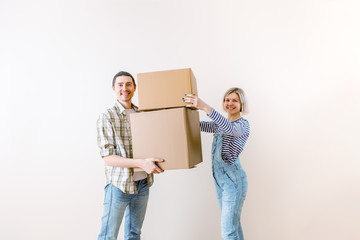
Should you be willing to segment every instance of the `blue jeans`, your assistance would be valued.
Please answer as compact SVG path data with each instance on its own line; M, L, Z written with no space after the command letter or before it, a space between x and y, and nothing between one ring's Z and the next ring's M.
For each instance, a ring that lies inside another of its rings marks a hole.
M140 238L141 230L145 215L149 194L149 187L146 179L135 181L138 192L137 194L128 194L124 193L118 188L109 183L105 189L104 211L103 213L101 231L98 237L98 240L116 240L118 235L119 229L125 212L125 240L139 240Z
M226 164L222 159L221 153L222 151L222 137L218 135L215 135L213 140L212 151L212 167L217 196L221 211L221 233L224 240L243 240L244 238L240 221L241 211L246 195L248 185L246 173L241 166L239 158L231 165Z

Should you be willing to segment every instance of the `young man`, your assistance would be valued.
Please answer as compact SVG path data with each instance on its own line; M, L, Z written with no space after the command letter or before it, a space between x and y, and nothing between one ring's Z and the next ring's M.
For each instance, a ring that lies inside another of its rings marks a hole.
M131 101L136 89L136 85L133 77L130 73L121 71L113 77L112 88L117 98L115 106L109 109L100 115L97 122L97 126L98 136L97 140L101 155L105 162L105 169L106 181L104 207L104 211L102 219L102 225L98 240L116 240L122 219L125 212L125 240L136 240L140 239L141 229L145 215L149 192L149 188L153 183L153 173L157 174L164 171L156 165L156 162L161 162L165 160L157 158L133 159L129 115L139 110ZM133 172L135 167L145 170L141 172Z

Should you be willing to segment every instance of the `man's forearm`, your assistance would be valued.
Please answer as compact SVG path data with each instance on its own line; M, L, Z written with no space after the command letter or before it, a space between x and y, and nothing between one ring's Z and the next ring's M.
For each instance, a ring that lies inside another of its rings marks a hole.
M144 159L136 159L126 158L116 155L110 155L103 157L103 158L107 166L111 166L123 168L134 168L139 167L137 168L142 168L142 161L143 163Z
M126 158L116 155L111 155L103 157L104 160L106 165L109 166L124 168L140 168L144 170L146 172L150 174L151 173L159 173L163 172L163 170L157 166L156 162L162 162L165 160L158 158L152 158L138 159Z

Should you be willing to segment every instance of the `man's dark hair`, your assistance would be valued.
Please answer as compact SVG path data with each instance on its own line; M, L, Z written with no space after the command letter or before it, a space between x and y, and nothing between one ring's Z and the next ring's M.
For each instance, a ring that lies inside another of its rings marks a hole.
M125 71L122 71L118 72L113 78L112 85L114 88L115 82L117 77L122 76L127 76L131 77L133 82L134 86L136 86L136 84L133 76L129 73Z

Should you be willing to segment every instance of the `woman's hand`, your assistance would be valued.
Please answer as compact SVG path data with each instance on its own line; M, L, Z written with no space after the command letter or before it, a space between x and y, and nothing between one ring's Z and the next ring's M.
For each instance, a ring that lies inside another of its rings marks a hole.
M185 98L182 98L184 102L189 103L191 103L185 106L186 107L194 107L205 112L206 114L210 114L212 107L211 107L198 97L192 94L185 94Z

